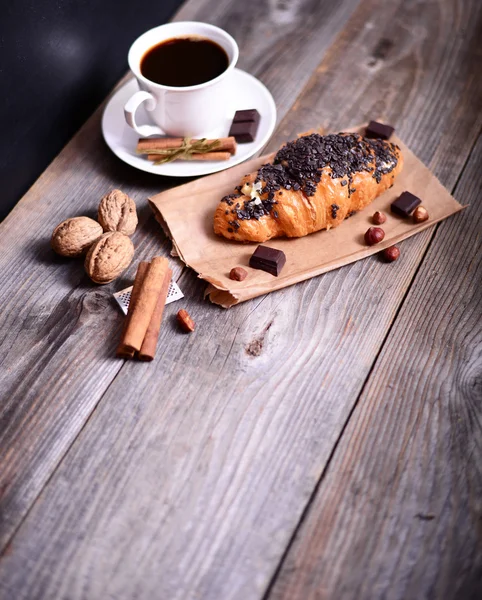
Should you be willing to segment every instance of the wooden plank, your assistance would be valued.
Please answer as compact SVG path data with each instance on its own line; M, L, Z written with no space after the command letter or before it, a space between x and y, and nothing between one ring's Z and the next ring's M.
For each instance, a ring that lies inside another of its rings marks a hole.
M332 43L358 4L360 0L344 0L336 3L325 0L272 0L265 2L231 0L230 2L215 2L211 0L195 0L187 3L179 12L174 20L206 20L223 28L234 36L241 49L238 67L248 71L262 81L274 95L278 113L278 120L282 119L304 87L326 50Z
M383 264L375 257L226 312L205 304L195 275L184 271L180 282L187 295L184 305L199 324L196 334L187 337L178 334L172 323L162 329L161 352L152 365L125 364L17 534L9 551L0 561L0 580L11 597L131 597L251 599L262 596L334 447L431 237L429 232L403 243L403 257L394 265ZM284 122L281 131L307 128L308 116L341 127L345 119L356 122L375 112L395 122L420 156L430 163L448 187L453 186L473 143L478 120L479 86L470 74L477 61L477 20L481 8L473 2L456 19L448 3L379 3L372 0L361 7ZM392 52L372 65L374 55L383 54L376 44L393 35ZM436 109L419 98L437 100Z
M4 546L123 364L112 357L119 331L119 316L110 295L132 280L137 260L168 252L168 247L147 205L146 198L166 186L176 184L176 180L159 178L127 167L111 154L100 137L100 108L30 190L0 227L1 242L0 265L0 328L7 333L0 342L2 361L1 390L6 401L0 408L0 549ZM358 0L345 0L334 5L328 0L314 4L305 0L289 3L293 20L276 24L276 20L283 11L277 4L261 9L254 0L244 2L242 15L236 3L228 0L220 2L187 2L175 19L200 19L224 26L239 40L241 49L240 67L253 71L268 84L276 100L280 118L291 104L328 45L351 13ZM100 196L113 187L120 187L134 198L140 207L140 225L134 237L137 259L121 280L105 287L94 286L84 275L80 261L65 260L55 256L49 247L49 236L55 225L67 217L84 214L94 216ZM294 36L302 19L310 13L311 17L307 32L318 32L305 44L295 40L289 51L279 52L286 36ZM307 71L293 69L299 62Z
M375 597L402 600L407 598L474 599L482 597L482 540L481 536L482 504L482 385L482 203L480 198L482 150L482 135L456 189L456 195L471 207L455 218L441 224L344 434L270 594L269 599L316 598L371 599Z

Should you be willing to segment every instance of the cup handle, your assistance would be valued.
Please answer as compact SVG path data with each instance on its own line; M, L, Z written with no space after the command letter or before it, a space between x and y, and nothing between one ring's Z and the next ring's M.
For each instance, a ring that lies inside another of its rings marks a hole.
M159 126L151 125L137 125L135 116L138 108L143 102L146 102L145 107L147 111L151 111L155 109L156 105L156 101L154 97L151 93L144 91L138 91L128 100L124 107L124 112L126 123L142 137L148 137L152 135L164 135L164 133Z

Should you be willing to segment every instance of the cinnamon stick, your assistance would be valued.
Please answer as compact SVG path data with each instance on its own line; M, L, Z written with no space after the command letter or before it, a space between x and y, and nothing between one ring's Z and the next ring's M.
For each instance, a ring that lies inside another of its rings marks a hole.
M228 160L232 157L230 152L222 152L212 151L214 152L200 153L193 153L189 159L181 159L184 160L207 161L215 161ZM163 157L158 154L147 154L147 159L153 161L157 161Z
M167 259L163 257L154 257L149 266L141 285L139 296L132 312L132 316L127 325L123 341L124 345L131 350L139 351L141 347L158 301L159 296L169 267Z
M143 154L148 153L149 150L161 150L181 147L184 140L183 138L167 137L162 137L158 138L147 138L138 140L137 152ZM215 152L222 151L226 151L232 154L236 153L237 144L235 138L231 136L232 137L218 138L219 143L214 150ZM206 139L204 143L208 144L213 143L216 139ZM192 139L191 142L201 141L199 139Z
M154 359L164 310L172 275L171 269L168 269L160 292L156 306L150 322L138 356L139 360L150 361Z
M124 337L129 323L131 319L134 308L138 301L139 296L142 283L149 266L149 262L143 261L139 263L136 274L133 287L131 293L127 315L125 319L120 341L116 351L116 357L128 359L133 358L135 351L132 349L125 346Z

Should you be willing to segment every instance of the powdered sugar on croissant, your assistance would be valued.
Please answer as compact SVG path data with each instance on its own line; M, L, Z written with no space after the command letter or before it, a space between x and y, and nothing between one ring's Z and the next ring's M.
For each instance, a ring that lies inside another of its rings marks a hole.
M265 164L257 172L246 176L233 193L222 199L214 215L214 232L231 240L261 242L277 237L300 237L320 230L338 226L346 218L365 207L393 184L394 179L402 169L403 159L398 145L379 139L367 139L356 133L343 133L324 136L314 133L299 138L287 144L278 151L272 164Z

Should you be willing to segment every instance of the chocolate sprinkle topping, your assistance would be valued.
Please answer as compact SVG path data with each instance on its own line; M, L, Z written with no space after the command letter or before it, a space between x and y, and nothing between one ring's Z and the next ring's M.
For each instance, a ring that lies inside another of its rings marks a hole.
M232 206L234 204L233 199L238 198L239 198L241 194L239 193L232 193L222 198L222 202L225 202L228 206Z
M260 192L261 202L250 199L245 201L242 208L236 203L236 213L239 220L258 219L270 213L276 203L274 199L275 192L281 193L281 189L299 191L308 196L314 195L324 169L329 167L331 179L341 179L340 185L345 186L352 183L354 174L361 172L371 172L376 181L380 183L382 175L391 172L398 163L397 152L399 148L395 144L377 139L368 139L354 133L342 133L323 136L316 134L306 135L288 143L277 152L273 164L262 165L257 174L255 183L261 181L263 186ZM229 205L233 204L232 197L238 198L240 194L232 194L222 199ZM335 219L338 205L332 205L332 215ZM347 191L349 196L357 190L350 186Z

